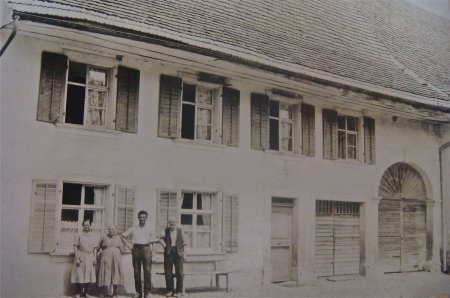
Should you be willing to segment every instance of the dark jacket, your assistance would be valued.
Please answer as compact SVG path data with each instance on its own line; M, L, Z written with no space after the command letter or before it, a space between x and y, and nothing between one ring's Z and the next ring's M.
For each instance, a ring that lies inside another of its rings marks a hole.
M176 229L177 231L176 245L177 251L178 256L183 257L184 257L184 243L185 245L182 229L177 227ZM172 246L172 243L170 235L170 228L166 228L165 230L165 234L164 241L166 245L165 250L165 254L169 254Z

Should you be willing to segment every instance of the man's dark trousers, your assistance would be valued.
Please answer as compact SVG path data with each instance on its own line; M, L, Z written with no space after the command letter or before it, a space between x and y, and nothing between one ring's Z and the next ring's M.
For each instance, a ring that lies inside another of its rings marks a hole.
M152 260L151 262L152 255L151 248L149 244L145 245L134 244L132 251L132 258L134 273L135 284L135 288L137 293L142 294L141 271L141 266L143 266L144 274L144 293L149 293L151 289L151 270Z
M176 288L176 292L178 293L182 292L183 284L183 258L178 255L176 246L172 246L168 255L166 252L164 260L165 271L166 287L168 292L175 292L174 282L173 277L173 266L175 266L175 273L177 284Z

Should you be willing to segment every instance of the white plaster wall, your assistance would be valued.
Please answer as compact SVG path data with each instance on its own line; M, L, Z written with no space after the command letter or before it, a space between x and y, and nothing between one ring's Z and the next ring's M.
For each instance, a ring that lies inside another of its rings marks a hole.
M239 82L235 87L241 90L240 144L238 148L202 145L157 137L159 79L160 73L175 74L177 69L163 68L128 59L128 66L141 69L138 134L112 134L64 128L48 123L36 121L37 101L41 54L43 50L60 51L60 44L42 42L36 39L18 36L2 60L1 105L1 163L1 193L2 197L1 220L1 265L2 296L42 296L62 294L68 278L71 258L67 257L50 257L46 254L27 254L28 231L33 179L69 179L137 186L137 210L144 209L149 211L149 223L154 226L157 189L186 187L211 188L238 194L240 199L239 220L239 252L229 256L233 268L242 272L232 276L232 287L255 285L270 279L270 264L267 260L267 254L270 250L270 197L279 193L292 194L304 206L313 208L315 199L369 202L377 195L379 182L384 171L392 164L402 161L413 164L425 175L429 187L430 199L440 200L438 148L442 140L430 130L417 123L400 119L394 122L390 114L376 116L377 164L373 165L354 162L324 160L320 154L313 158L264 152L250 149L250 92L263 91L265 87ZM306 241L299 240L299 266L314 268L314 222L301 219L299 234L308 236ZM434 229L433 260L438 260L440 235L439 228ZM133 290L131 265L126 260L127 288ZM440 209L437 203L434 210L434 227L440 227ZM321 146L319 125L316 129L317 146ZM375 262L376 256L365 256L371 262ZM300 275L314 275L303 270ZM369 254L378 250L368 249Z

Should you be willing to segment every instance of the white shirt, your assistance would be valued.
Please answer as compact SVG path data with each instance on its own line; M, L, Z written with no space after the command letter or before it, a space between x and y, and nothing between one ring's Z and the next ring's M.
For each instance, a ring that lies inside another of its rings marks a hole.
M137 225L130 228L122 234L124 237L129 238L131 235L132 243L135 244L148 244L155 241L156 240L152 238L152 235L151 230L149 225L139 226L141 225Z
M177 233L177 229L175 228L174 230L170 230L171 244L172 247L175 247L176 245Z

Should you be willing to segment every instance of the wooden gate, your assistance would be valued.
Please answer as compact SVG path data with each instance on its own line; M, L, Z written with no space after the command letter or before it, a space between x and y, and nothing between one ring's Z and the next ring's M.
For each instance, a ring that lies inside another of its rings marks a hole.
M379 240L379 260L383 267L384 272L397 272L418 271L422 270L426 257L426 193L424 184L422 179L418 172L410 166L402 163L398 163L388 168L384 174L380 184L379 195L382 199L379 205L379 226L378 230Z
M347 202L325 201L317 201L316 205L315 270L317 276L327 276L351 274L359 274L361 245L360 247L360 220L359 203Z
M292 243L293 221L293 214L292 210L293 204L286 204L272 203L271 230L271 260L272 282L292 281L291 275L292 267Z

